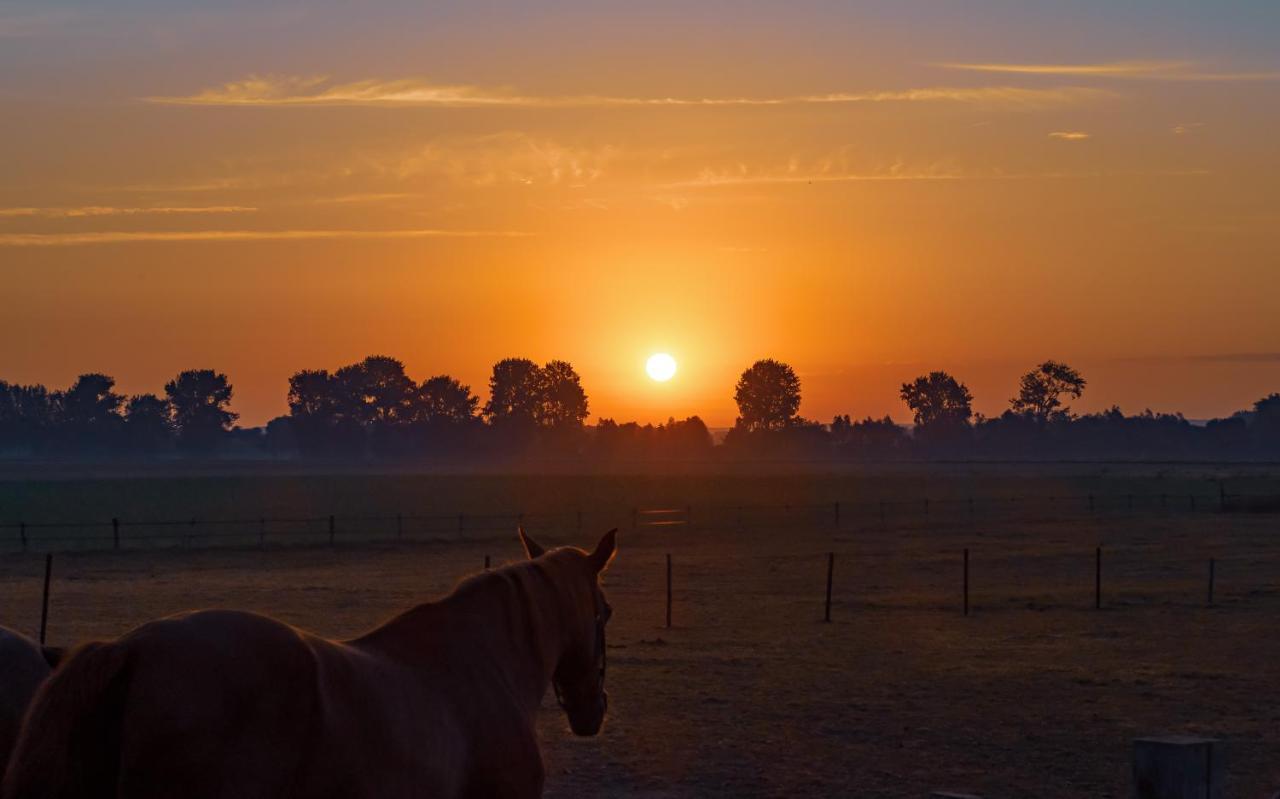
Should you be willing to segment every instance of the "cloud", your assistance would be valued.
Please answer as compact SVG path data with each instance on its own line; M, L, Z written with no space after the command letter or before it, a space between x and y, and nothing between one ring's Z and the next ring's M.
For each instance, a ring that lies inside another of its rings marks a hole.
M367 168L380 175L406 180L422 176L443 177L462 185L485 187L503 184L583 187L601 180L609 166L621 156L620 148L610 145L576 146L515 131L510 131L474 137L445 138L414 148L368 159L352 168L356 171Z
M1197 128L1203 127L1205 123L1201 122L1185 122L1175 124L1171 129L1172 133L1176 135L1184 135Z
M657 97L524 95L500 89L466 85L440 85L416 79L370 79L338 84L325 77L252 76L183 96L156 96L143 98L146 102L170 105L264 107L312 106L389 106L455 108L513 107L518 108L738 107L856 104L860 103L945 101L972 104L1042 107L1075 104L1112 96L1101 89L1083 87L1026 88L1022 87L940 87L868 92L812 94L759 98L747 97L695 98Z
M896 182L1011 181L1040 180L1065 180L1130 176L1161 177L1202 177L1212 173L1200 169L1144 172L974 172L941 168L915 170L896 166L890 170L866 172L796 172L706 171L695 179L664 184L663 189L688 189L754 185L785 185Z
M10 217L72 218L114 216L157 215L231 214L256 212L258 208L241 206L164 207L123 207L101 206L82 206L80 207L22 207L0 208L0 218Z
M936 65L947 69L1004 74L1064 76L1075 77L1103 77L1107 78L1205 82L1260 81L1280 80L1280 71L1224 72L1202 71L1195 62L1167 60L1131 60L1122 61L1082 64L975 63L943 63Z
M1079 141L1091 138L1091 134L1081 131L1055 131L1048 134L1049 138L1071 141Z
M510 238L525 237L533 234L514 231L416 229L402 230L276 230L204 231L145 231L66 233L0 233L0 246L19 247L43 247L141 243L291 241L350 239L356 240L448 238Z

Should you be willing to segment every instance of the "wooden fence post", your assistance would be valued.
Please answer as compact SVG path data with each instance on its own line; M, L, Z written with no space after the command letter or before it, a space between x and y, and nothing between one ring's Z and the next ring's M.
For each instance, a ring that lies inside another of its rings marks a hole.
M39 641L42 646L46 643L46 636L51 575L53 554L46 554L43 587L41 617L39 635Z
M834 552L829 552L828 556L825 603L824 622L831 623L831 611L832 589L834 564L835 556Z
M120 546L120 523L119 519L113 517L112 521L113 535L113 548L118 550Z
M670 630L672 623L672 558L670 553L666 553L666 628Z
M490 570L490 555L486 554L484 557L484 570L486 571Z
M1134 795L1138 799L1221 799L1225 794L1225 754L1221 740L1185 736L1168 736L1164 737L1135 739L1133 745L1133 765Z

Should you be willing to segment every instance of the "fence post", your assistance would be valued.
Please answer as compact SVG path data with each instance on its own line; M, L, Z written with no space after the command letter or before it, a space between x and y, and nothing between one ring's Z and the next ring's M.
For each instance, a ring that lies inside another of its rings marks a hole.
M666 553L666 628L670 630L672 622L672 558L670 553Z
M1101 595L1102 575L1102 546L1097 546L1095 553L1095 609L1100 610L1102 605Z
M113 548L118 550L120 546L120 524L119 519L112 517L113 539Z
M969 613L969 548L963 549L963 615L967 617Z
M926 496L923 501L923 511L925 517L929 516L929 500Z
M1196 509L1196 500L1194 494L1188 494L1189 504L1189 508L1193 513Z
M1219 481L1219 488L1220 510L1226 511L1227 495L1225 489L1225 481Z
M19 526L21 542L22 552L26 552L28 548L28 541L26 531L26 522L19 522Z
M1209 558L1209 576L1208 583L1207 604L1212 606L1214 602L1215 572L1215 558Z
M490 569L490 555L486 554L484 557L484 570L487 571Z
M831 619L831 606L833 577L834 561L835 557L834 552L829 552L828 556L825 603L824 622L830 623Z
M40 645L44 645L46 641L46 636L51 575L53 556L52 554L46 554L43 587L41 616L39 636Z
M335 516L331 514L328 518L328 528L329 544L331 547L335 545L336 529L336 521Z

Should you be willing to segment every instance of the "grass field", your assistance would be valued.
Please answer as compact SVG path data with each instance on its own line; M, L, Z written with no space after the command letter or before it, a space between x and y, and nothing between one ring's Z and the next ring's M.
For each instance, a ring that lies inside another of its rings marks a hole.
M933 789L963 789L994 797L1128 797L1129 746L1135 736L1171 732L1214 735L1227 740L1230 796L1265 797L1280 785L1280 544L1277 515L1144 510L1091 514L1064 507L1058 518L1037 506L1036 514L936 515L882 527L872 519L847 518L838 530L828 520L778 517L768 523L626 530L605 587L617 612L610 628L610 719L600 739L573 740L549 696L541 723L551 796L923 796ZM56 558L49 638L56 644L118 634L148 619L196 606L254 609L334 637L355 634L409 604L440 594L490 556L497 563L519 556L513 535L399 544L63 553ZM691 478L290 477L266 487L249 482L61 482L0 489L10 503L18 494L29 511L75 502L81 514L124 500L162 515L185 501L204 501L210 513L259 495L280 508L377 506L418 498L425 508L518 504L549 509L591 501L599 512L640 502L741 502L746 498L822 502L928 489L936 497L1015 490L1042 496L1089 490L1115 497L1126 491L1211 494L1207 474L978 475L936 474ZM39 620L41 555L10 554L0 561L0 622L32 633ZM833 624L821 623L827 551L836 553ZM674 562L674 626L664 629L665 554ZM961 616L961 551L971 550L971 616ZM548 543L592 543L599 530L547 532ZM1094 610L1094 551L1103 546L1103 610ZM1215 603L1206 604L1208 558L1216 559Z

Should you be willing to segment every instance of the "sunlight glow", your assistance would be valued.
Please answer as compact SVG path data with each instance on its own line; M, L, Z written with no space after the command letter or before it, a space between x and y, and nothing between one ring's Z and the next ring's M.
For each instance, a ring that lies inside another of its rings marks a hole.
M660 382L665 382L669 380L675 375L677 368L676 360L670 355L665 353L656 353L649 357L646 363L646 372L651 379Z

